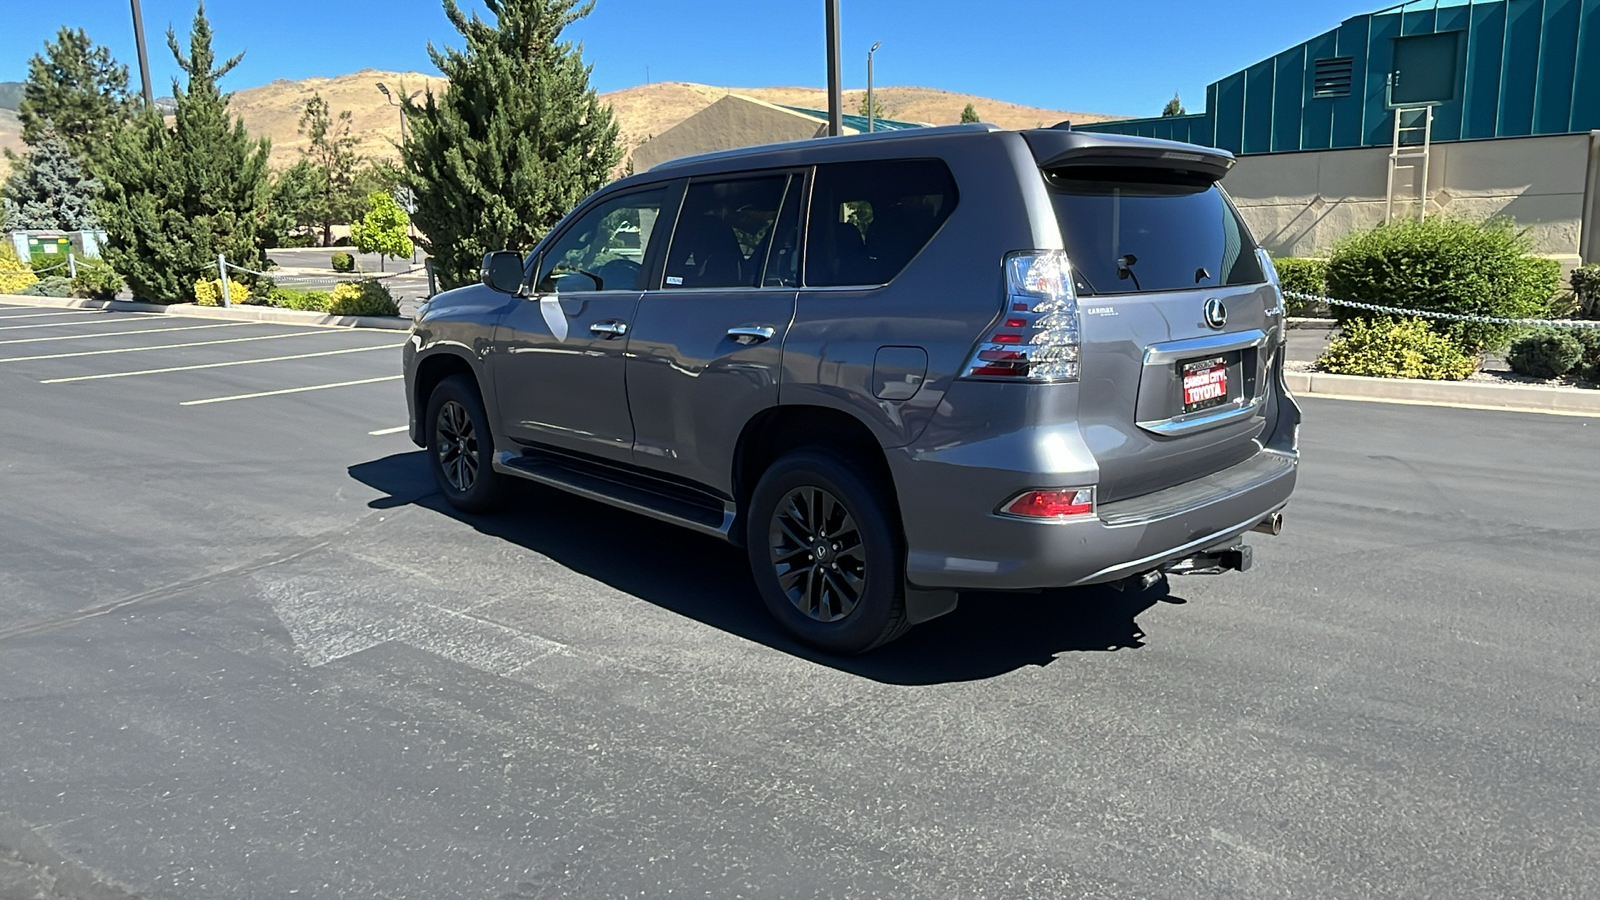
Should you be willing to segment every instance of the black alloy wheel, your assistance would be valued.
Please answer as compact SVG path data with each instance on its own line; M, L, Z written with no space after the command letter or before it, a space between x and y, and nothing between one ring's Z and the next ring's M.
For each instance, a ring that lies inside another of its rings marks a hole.
M452 488L461 493L469 493L476 482L481 463L478 439L470 416L462 405L454 400L448 400L441 405L435 421L435 432L437 436L437 446L435 450L439 467Z
M867 579L867 557L853 516L842 502L827 490L817 487L801 487L790 491L779 503L769 530L769 549L775 573L789 603L811 619L825 623L836 622L850 615L859 604Z
M425 415L428 462L438 488L450 505L465 512L488 512L500 507L506 498L507 478L492 469L493 443L486 414L474 379L466 375L454 375L440 381L428 400Z

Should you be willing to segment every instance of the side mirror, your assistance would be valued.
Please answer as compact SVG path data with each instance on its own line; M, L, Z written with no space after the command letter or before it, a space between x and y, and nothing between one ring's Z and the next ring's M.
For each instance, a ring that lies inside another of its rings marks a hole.
M496 251L485 255L480 272L480 279L482 283L497 291L510 294L520 294L524 283L524 262L522 256L512 251Z

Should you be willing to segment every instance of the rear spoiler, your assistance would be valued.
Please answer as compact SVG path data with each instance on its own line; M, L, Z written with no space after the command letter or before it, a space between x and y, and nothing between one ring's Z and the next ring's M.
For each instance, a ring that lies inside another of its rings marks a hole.
M1194 173L1215 181L1221 180L1233 167L1236 158L1227 151L1178 142L1128 136L1074 131L1060 127L1026 131L1023 134L1041 170L1048 170L1077 165L1145 166Z

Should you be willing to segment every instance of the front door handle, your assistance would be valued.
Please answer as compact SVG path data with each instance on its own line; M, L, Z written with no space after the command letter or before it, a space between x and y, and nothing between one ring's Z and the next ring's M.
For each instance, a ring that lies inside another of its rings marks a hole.
M608 320L594 323L589 326L589 330L596 335L601 335L609 339L625 335L628 330L627 324L619 320Z
M744 345L751 345L769 340L775 336L777 330L770 326L741 326L728 329L727 336L735 342Z

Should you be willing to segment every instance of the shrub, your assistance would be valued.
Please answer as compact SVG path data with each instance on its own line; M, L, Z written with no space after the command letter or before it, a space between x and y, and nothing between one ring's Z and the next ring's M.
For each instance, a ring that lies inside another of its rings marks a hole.
M1577 375L1591 381L1600 383L1600 328L1570 329L1573 338L1583 347L1583 356L1573 372Z
M1600 319L1600 263L1592 263L1575 269L1570 276L1571 288L1578 302L1579 314L1586 318Z
M1513 371L1531 377L1545 379L1561 377L1569 373L1582 362L1585 348L1578 338L1564 329L1554 328L1541 328L1529 332L1515 339L1511 344L1507 359Z
M16 293L26 296L35 296L57 298L67 298L73 296L72 285L72 280L64 276L52 276L39 279Z
M1463 352L1452 339L1436 332L1423 320L1412 318L1396 319L1380 318L1371 320L1354 318L1341 327L1343 333L1333 341L1318 361L1319 368L1330 373L1395 378L1417 378L1441 380L1460 380L1474 372L1478 365L1477 359Z
M1544 312L1556 286L1548 282L1550 270L1545 261L1529 261L1530 238L1499 219L1481 225L1443 217L1422 220L1391 222L1350 236L1337 245L1327 267L1328 292L1337 298L1412 309L1513 318L1532 318ZM1452 338L1468 353L1504 347L1517 330L1513 327L1441 320L1430 325L1438 333ZM1333 313L1342 323L1379 317L1373 313L1335 305Z
M355 260L353 256L346 252L337 252L332 254L331 261L332 267L334 271L344 273L353 272L355 267Z
M397 304L388 289L376 280L368 279L358 282L345 282L335 288L327 304L327 312L332 315L341 316L399 316Z
M7 243L0 243L0 294L12 294L23 293L24 289L39 281L30 266L20 261L12 247Z
M274 306L297 310L322 312L326 310L329 297L326 292L306 291L282 287L274 287L268 295L268 301Z
M222 288L220 278L196 281L194 285L196 300L199 306L222 306ZM249 304L250 286L242 282L229 278L229 299L232 304L240 305Z
M124 286L124 281L120 275L107 266L79 264L77 276L71 280L71 292L75 297L103 300L114 299Z
M1327 293L1327 260L1318 259L1286 257L1272 260L1284 291L1323 296ZM1295 316L1302 315L1319 304L1286 296L1286 307L1289 314Z

